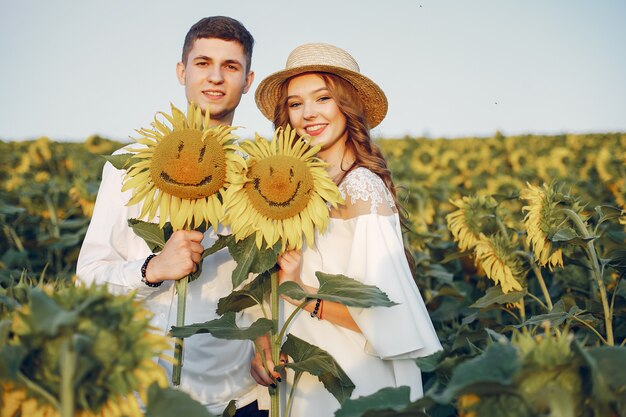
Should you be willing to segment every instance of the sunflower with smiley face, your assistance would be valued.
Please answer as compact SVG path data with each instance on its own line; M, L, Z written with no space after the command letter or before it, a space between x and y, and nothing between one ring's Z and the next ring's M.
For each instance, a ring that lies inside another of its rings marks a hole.
M151 221L159 212L159 225L162 229L169 219L174 230L198 228L204 221L216 228L223 214L222 195L230 182L233 173L241 169L243 158L235 152L237 148L234 143L237 137L231 133L236 128L229 126L211 126L208 111L203 116L200 108L190 102L187 115L172 105L172 114L159 113L170 123L171 127L161 122L155 117L152 130L143 128L136 131L142 136L136 142L146 146L128 150L133 154L127 169L122 190L133 190L132 197L126 205L132 205L143 202L140 217Z
M229 225L237 241L254 234L257 246L261 248L264 242L269 247L274 246L280 239L283 249L301 249L305 241L310 247L313 243L315 227L322 233L329 222L329 204L335 207L342 202L339 190L326 171L326 163L315 157L320 146L310 147L303 138L296 138L296 131L289 126L276 130L272 140L268 141L257 135L254 141L248 141L241 144L241 149L249 155L246 168L238 172L225 194L224 206L226 211L224 223Z

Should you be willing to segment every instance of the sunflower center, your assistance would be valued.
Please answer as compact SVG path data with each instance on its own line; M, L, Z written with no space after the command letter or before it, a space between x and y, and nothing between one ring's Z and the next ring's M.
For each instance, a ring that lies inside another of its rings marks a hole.
M213 195L224 185L226 177L226 155L216 137L210 136L202 140L203 131L186 129L172 132L161 140L155 149L150 168L151 177L156 186L161 190L175 196L186 199L198 199Z
M252 181L246 184L245 189L252 206L260 213L270 219L281 220L295 216L305 209L311 197L313 189L313 177L306 162L294 157L282 155L276 155L261 159L249 168L249 177Z

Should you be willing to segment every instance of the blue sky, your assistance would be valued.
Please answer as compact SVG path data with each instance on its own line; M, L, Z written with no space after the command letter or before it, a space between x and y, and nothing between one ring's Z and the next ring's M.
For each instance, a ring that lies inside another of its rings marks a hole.
M309 42L331 42L349 51L358 61L362 72L380 85L387 94L390 105L387 118L374 131L374 137L398 137L408 135L436 137L489 136L499 129L503 134L626 131L626 2L619 0L409 0L323 0L304 2L283 0L218 2L211 0L110 0L106 2L71 0L0 0L0 140L28 139L44 135L56 140L83 140L93 133L125 141L138 128L148 125L157 111L168 110L170 102L185 107L184 91L177 81L174 71L187 29L204 15L228 15L239 19L256 38L253 65L256 74L255 89L261 79L284 66L287 55L297 45ZM270 136L271 124L256 110L252 93L245 95L234 119L241 137L252 137L255 131Z

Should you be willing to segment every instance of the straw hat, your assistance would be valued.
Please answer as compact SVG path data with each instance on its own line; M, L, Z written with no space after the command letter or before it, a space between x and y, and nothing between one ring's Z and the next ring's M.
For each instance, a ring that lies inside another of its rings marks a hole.
M285 70L279 71L268 76L260 83L255 93L255 99L258 107L266 118L273 120L275 108L278 103L281 85L289 78L307 72L324 72L336 75L344 79L354 86L364 102L366 110L366 119L370 128L377 126L385 117L388 106L386 96L380 87L368 78L360 74L359 66L352 56L342 49L329 44L319 43L303 44L293 50L287 60Z

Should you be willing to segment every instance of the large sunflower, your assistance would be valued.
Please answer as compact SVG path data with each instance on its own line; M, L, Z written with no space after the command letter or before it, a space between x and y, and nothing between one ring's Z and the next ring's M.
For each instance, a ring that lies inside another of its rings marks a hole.
M280 127L276 130L272 140L268 141L257 135L254 141L247 141L241 144L241 148L248 154L247 168L239 172L226 192L224 205L226 211L224 223L229 224L237 241L256 233L256 244L260 249L264 242L270 247L280 240L284 249L300 249L303 245L303 232L308 246L314 243L314 228L323 231L328 224L329 214L328 203L336 207L342 200L338 189L325 170L326 164L314 156L319 150L319 146L310 147L303 138L296 139L296 131L288 126L284 130Z
M136 131L143 136L136 141L147 146L128 150L134 154L124 180L123 191L133 189L133 194L127 205L143 202L140 217L151 221L159 211L159 223L161 227L169 220L175 230L196 228L205 221L216 227L223 214L221 196L231 180L231 173L239 169L236 165L243 164L243 158L235 153L236 147L234 143L236 138L231 132L236 128L228 126L211 127L208 111L203 117L200 108L191 103L186 116L172 104L172 114L159 113L172 125L169 127L155 118L153 125L154 129L140 129Z
M68 375L71 381L74 415L82 417L143 417L138 398L146 405L148 388L154 383L164 388L168 385L164 370L152 359L171 347L170 339L152 332L149 322L151 314L130 295L115 296L104 287L69 286L60 289L49 287L27 291L29 301L16 308L5 320L10 327L10 336L0 347L0 354L5 355L19 350L22 354L16 360L17 378L0 372L0 416L60 417L59 407L68 397L61 381Z

